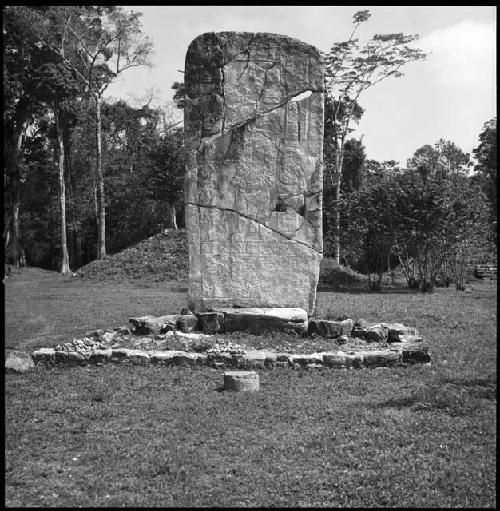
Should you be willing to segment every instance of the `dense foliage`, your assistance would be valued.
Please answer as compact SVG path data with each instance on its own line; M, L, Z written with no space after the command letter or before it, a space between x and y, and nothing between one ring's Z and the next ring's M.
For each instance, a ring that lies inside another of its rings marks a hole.
M490 232L491 238L497 245L497 219L498 213L497 192L498 188L497 171L497 120L496 117L484 124L483 130L479 136L479 146L473 151L477 159L478 164L474 167L477 172L477 181L486 195L489 205L489 212Z
M165 112L160 108L134 108L123 102L106 103L101 96L114 78L127 68L146 63L151 43L142 34L138 14L128 13L121 7L77 6L11 6L4 8L4 145L5 149L4 198L4 234L7 262L17 265L34 265L66 273L105 253L105 241L111 253L155 233L163 227L176 226L181 207L183 155L182 132L174 126L165 126ZM104 221L107 215L107 231L103 239Z
M401 264L409 287L432 292L439 277L452 278L452 273L458 289L463 289L463 270L475 248L484 242L486 233L487 203L483 193L465 171L469 166L469 157L452 143L441 140L434 147L425 146L417 150L409 161L407 169L372 175L361 189L346 196L342 202L343 214L342 231L347 253L354 268L368 275L373 289L380 289L383 273L391 269L394 263Z

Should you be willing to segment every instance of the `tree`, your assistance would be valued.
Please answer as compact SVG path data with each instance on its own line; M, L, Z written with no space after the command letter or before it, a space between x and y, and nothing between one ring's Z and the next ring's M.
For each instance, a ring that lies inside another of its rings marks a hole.
M375 34L361 49L354 37L360 24L368 20L371 15L367 9L354 14L353 18L354 28L348 40L334 44L328 53L324 54L325 70L325 87L326 95L335 107L334 112L334 121L336 128L333 132L333 144L335 156L333 164L325 166L327 172L331 174L331 179L334 184L336 205L335 221L336 233L335 237L336 261L340 263L340 210L339 205L342 174L345 152L345 141L355 117L356 108L361 94L369 88L389 77L399 77L403 75L401 68L410 62L425 59L425 53L408 45L417 39L419 35L405 35L401 33L391 34Z
M416 169L406 171L400 178L398 200L394 213L398 228L396 239L395 250L399 257L410 287L417 287L423 291L433 291L436 280L444 265L461 253L463 258L472 245L478 241L478 236L483 232L485 205L480 192L471 182L470 178L463 173L435 173L424 177Z
M369 284L371 290L381 290L383 272L387 271L392 249L395 243L396 231L395 216L394 212L397 194L396 190L397 184L393 175L388 174L380 177L370 187L366 186L343 197L341 227L344 234L344 252L349 254L356 269L367 275Z
M388 270L388 262L393 255L398 256L410 288L417 288L423 291L432 291L446 263L454 275L457 289L463 289L463 277L465 264L474 247L480 242L484 219L485 205L480 192L464 173L435 173L425 177L415 168L402 173L385 174L360 190L343 199L345 203L342 224L347 250L356 257L353 266L367 275L372 289L380 289L383 272Z
M8 10L10 24L3 30L8 32L9 27L18 36L12 38L13 44L11 53L17 56L21 49L25 62L21 65L23 79L18 81L21 96L15 108L16 111L20 105L24 106L24 116L35 113L36 107L43 105L52 111L57 133L57 165L59 169L59 187L61 244L62 254L61 273L70 273L66 239L65 174L65 162L64 133L68 129L66 125L67 113L67 105L79 94L79 84L74 72L67 64L67 58L75 48L65 45L65 32L61 29L62 21L67 14L66 10L48 7L15 7ZM15 197L19 177L14 175L11 184L11 189ZM19 167L20 142L17 142L17 162L13 167ZM52 48L58 48L58 52L52 51L45 41L49 41ZM16 231L16 214L13 214L14 231ZM19 203L18 197L12 202ZM22 43L26 37L28 44Z
M114 78L127 69L146 64L152 47L151 42L143 35L140 20L141 13L127 13L121 7L105 6L73 6L65 19L62 41L70 41L77 49L78 61L67 59L62 54L60 48L52 44L48 46L63 58L79 76L86 85L86 92L93 99L95 106L96 130L96 162L95 166L96 186L96 199L98 214L98 257L102 259L106 256L106 234L105 191L102 164L102 123L101 114L102 96Z
M365 177L365 171L366 151L361 139L359 140L352 138L345 141L344 148L344 159L342 171L341 190L343 194L351 193L356 190L360 189L363 184Z
M32 56L39 51L32 28L40 23L37 15L28 8L21 6L6 6L4 10L3 27L3 43L4 127L5 171L4 175L5 205L4 215L5 227L4 231L5 243L5 249L10 242L12 249L12 261L15 266L20 266L24 264L23 248L21 240L20 217L21 188L25 179L24 152L27 131L33 120L33 115L39 106L33 96L32 91L34 84L32 79L33 61Z
M418 172L424 180L431 175L449 175L455 173L467 174L471 166L470 155L464 152L452 142L441 139L432 146L427 144L416 150L413 156L407 160L407 168Z
M173 98L174 102L176 103L178 109L184 109L185 105L185 87L184 82L179 82L175 81L172 86L171 88L176 91L175 92Z
M184 139L183 130L179 129L172 129L159 139L156 145L150 152L150 156L157 170L152 177L152 194L155 199L160 200L166 200L169 217L169 224L171 228L177 229L177 210L183 202L184 170L185 161L184 158Z
M473 150L477 163L474 168L477 173L477 179L489 202L490 208L490 221L492 236L497 245L497 231L496 233L498 211L497 200L497 119L495 117L484 124L483 130L479 136L479 146Z
M351 138L345 142L345 153L341 184L341 195L344 197L360 189L365 180L365 169L366 155L365 148L361 140ZM335 190L331 182L326 178L327 174L325 172L323 186L323 230L324 248L325 254L335 254L335 213L336 209L335 204ZM328 144L326 144L326 150L324 154L328 154ZM325 130L328 118L325 116ZM341 211L344 204L342 201L340 205ZM344 252L342 259L346 260L345 255ZM330 142L330 138L324 142Z

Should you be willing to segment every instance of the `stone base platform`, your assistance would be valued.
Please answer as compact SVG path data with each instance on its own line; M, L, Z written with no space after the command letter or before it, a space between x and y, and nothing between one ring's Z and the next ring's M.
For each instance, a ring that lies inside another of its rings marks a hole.
M102 365L110 363L121 364L171 366L206 366L218 369L242 369L240 370L285 368L292 369L353 369L421 365L430 366L431 356L428 347L417 345L413 346L405 343L401 345L392 345L389 349L349 351L336 351L307 354L279 353L269 350L246 350L242 353L220 352L199 353L195 352L170 350L166 351L139 350L122 348L95 350L85 355L75 352L57 351L50 348L42 348L31 355L36 366L55 366Z

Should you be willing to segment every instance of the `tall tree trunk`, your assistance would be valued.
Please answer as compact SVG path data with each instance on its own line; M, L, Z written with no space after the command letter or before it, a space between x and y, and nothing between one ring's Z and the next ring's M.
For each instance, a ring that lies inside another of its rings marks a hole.
M54 110L56 125L58 148L59 191L60 192L61 228L61 245L62 253L61 274L65 275L71 273L67 246L66 225L66 196L64 172L64 166L65 152L60 114L56 106Z
M12 184L12 245L13 263L15 267L20 267L20 227L19 218L20 202L19 183L16 175Z
M170 205L169 209L170 223L170 227L176 230L178 229L176 215L176 209L175 204L173 201Z
M335 201L334 234L335 256L335 260L337 264L340 264L340 193L342 172L343 160L343 143L338 147L336 149L336 153L335 160L336 158L335 194Z
M81 239L78 231L75 231L76 235L76 265L79 269L82 265L82 248Z
M23 158L23 146L25 133L28 125L29 114L28 103L25 99L21 99L16 107L16 116L14 136L15 142L14 167L11 181L12 199L12 241L13 263L16 267L25 266L25 260L22 256L20 221L20 187L21 173L20 168Z
M103 260L106 256L105 229L105 196L104 181L102 167L102 153L101 132L102 128L101 113L101 98L97 95L95 99L96 105L96 173L98 204L98 258Z
M335 260L337 264L340 264L340 211L339 207L340 193L340 180L338 180L335 187L335 199L336 205L335 207L334 230Z

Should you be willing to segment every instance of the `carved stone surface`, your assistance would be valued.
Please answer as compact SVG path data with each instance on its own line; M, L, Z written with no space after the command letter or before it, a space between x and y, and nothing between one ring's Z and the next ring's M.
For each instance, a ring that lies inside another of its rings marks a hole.
M313 314L320 263L322 255L322 213L323 77L319 51L313 47L289 37L265 33L205 33L197 38L188 47L185 69L185 135L186 157L185 208L189 253L189 307L197 313L214 307L300 307Z

